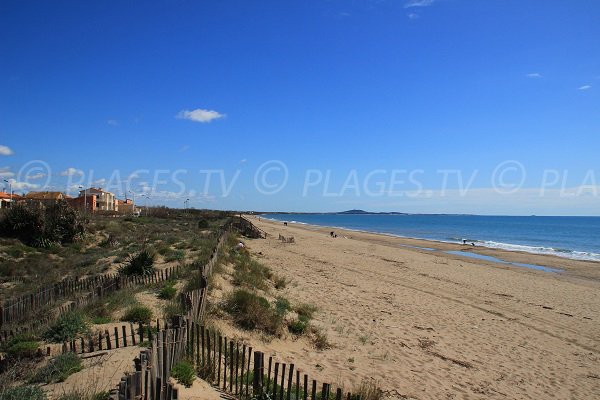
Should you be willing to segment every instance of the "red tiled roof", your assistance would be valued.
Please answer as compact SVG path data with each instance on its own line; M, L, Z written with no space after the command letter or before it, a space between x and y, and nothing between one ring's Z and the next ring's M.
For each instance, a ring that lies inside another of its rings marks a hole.
M64 198L64 195L60 192L28 192L24 197L25 199L46 200L59 200Z

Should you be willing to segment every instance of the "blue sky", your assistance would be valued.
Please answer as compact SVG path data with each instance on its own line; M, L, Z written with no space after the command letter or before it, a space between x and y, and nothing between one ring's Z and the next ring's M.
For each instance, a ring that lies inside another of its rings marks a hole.
M356 0L350 1L56 1L5 1L0 1L0 174L19 191L51 189L72 192L81 184L102 186L122 196L129 191L149 195L149 203L181 206L188 197L193 207L293 211L332 211L353 208L388 211L506 214L600 215L600 45L600 4L595 1Z

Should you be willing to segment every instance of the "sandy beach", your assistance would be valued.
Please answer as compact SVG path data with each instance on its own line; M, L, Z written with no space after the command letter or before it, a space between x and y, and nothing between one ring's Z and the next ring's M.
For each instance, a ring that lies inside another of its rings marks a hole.
M317 351L306 341L275 340L261 345L265 350L296 362L323 379L350 387L366 377L376 378L390 397L424 399L591 399L600 397L600 263L577 261L553 257L417 240L335 229L338 238L328 236L333 229L269 221L250 215L250 220L269 234L268 238L246 241L250 251L266 265L291 280L284 293L290 300L315 304L318 308L314 323L323 328L333 346L329 350ZM541 265L564 270L560 273L552 273L447 254L441 250L465 250L501 258L508 261ZM283 243L277 239L279 234L295 237L295 243ZM433 248L439 251L424 250L408 246ZM249 336L243 332L234 332L240 336Z

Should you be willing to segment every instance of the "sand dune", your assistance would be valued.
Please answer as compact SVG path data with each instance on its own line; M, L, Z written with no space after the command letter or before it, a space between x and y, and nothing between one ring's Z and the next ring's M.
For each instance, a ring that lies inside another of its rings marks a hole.
M455 250L462 246L400 239L387 236L336 230L339 238L328 237L329 229L291 224L285 228L281 223L250 218L270 235L268 239L248 241L249 250L277 272L293 280L286 290L286 296L294 301L311 303L320 307L314 322L324 328L334 348L320 352L315 350L304 340L292 343L276 340L261 347L302 364L304 369L332 382L343 382L348 388L365 376L379 379L382 387L398 397L403 395L419 399L544 399L548 398L577 399L600 398L600 264L487 249L474 250L514 261L540 264L566 269L561 275L406 247L413 245ZM284 244L277 240L279 234L296 237L296 244Z

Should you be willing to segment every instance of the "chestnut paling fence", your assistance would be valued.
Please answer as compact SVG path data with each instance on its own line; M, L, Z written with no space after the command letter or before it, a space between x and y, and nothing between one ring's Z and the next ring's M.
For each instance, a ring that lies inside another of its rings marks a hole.
M187 293L182 296L182 301L186 307L187 315L175 318L172 322L154 336L148 349L143 350L135 361L135 372L124 376L116 389L111 392L111 400L141 399L146 400L177 400L179 396L178 390L169 378L172 368L177 362L186 359L193 364L200 377L228 395L239 399L304 400L323 400L334 399L359 400L359 396L346 392L341 388L333 389L329 383L318 382L292 363L288 364L278 361L247 344L232 340L222 336L215 331L206 328L203 323L206 304L206 287L192 293ZM204 277L210 275L218 257L218 252L227 238L228 232L224 232L208 264L201 269Z
M59 316L65 313L95 302L105 296L120 290L133 288L144 285L158 283L176 278L183 268L179 265L169 268L155 271L151 274L142 276L125 276L117 274L111 274L78 280L68 280L13 300L7 300L0 310L2 325L5 329L0 330L0 343L4 342L19 334L36 332L53 322ZM71 300L66 299L78 293L84 293ZM52 308L52 304L57 304L61 299L65 303ZM28 319L27 323L17 324ZM36 316L36 312L44 313Z

